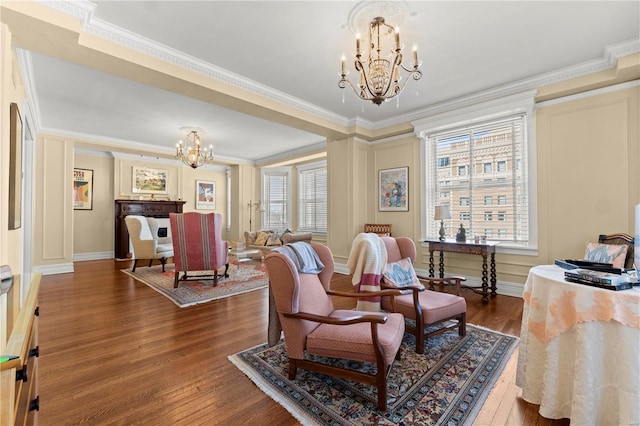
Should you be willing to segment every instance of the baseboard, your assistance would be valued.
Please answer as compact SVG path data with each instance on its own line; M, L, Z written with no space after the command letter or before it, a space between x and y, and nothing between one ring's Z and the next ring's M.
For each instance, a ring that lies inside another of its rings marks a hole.
M498 280L496 284L496 290L497 294L520 298L523 296L524 284L502 281ZM482 286L482 281L480 277L467 277L465 284L471 286ZM335 264L335 272L346 275L349 275L349 267L345 264ZM429 276L428 270L416 269L417 275Z
M67 273L74 273L74 268L73 263L67 263L63 264L42 265L34 266L33 271L35 273L42 273L42 275L51 275Z
M106 252L98 252L86 253L74 254L72 258L73 261L86 261L95 260L114 259L114 251L108 251Z

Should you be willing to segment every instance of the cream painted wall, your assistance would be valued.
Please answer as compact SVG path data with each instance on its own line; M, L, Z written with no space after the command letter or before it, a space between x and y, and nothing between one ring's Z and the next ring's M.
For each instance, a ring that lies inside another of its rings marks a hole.
M134 199L141 197L148 200L151 194L143 194L134 192L133 183L133 167L139 167L162 170L167 171L167 195L156 195L159 197L168 197L187 200L188 195L185 191L182 181L182 172L180 164L176 162L162 161L156 161L148 157L135 158L132 156L122 156L116 153L114 155L113 196L112 201L117 198L121 198L125 199L129 198ZM190 207L193 208L193 194L191 206L185 205L185 209Z
M88 253L113 253L114 247L114 209L113 198L114 188L113 171L114 159L110 156L103 154L94 155L90 154L81 154L75 153L73 167L93 170L93 203L92 210L73 210L73 256Z
M597 239L599 234L622 232L634 235L634 208L640 201L640 173L637 166L640 162L640 112L639 108L640 88L636 87L539 108L537 117L538 161L540 236L539 256L534 260L538 263L550 263L556 258L579 258L583 256L585 243Z
M330 140L327 144L328 196L328 238L327 242L333 253L336 263L345 264L349 255L353 239L361 230L363 225L367 220L370 209L370 196L372 185L371 181L372 170L368 158L370 153L371 145L358 139L350 138L345 140Z
M157 195L158 198L182 199L186 202L183 208L185 212L194 211L205 213L213 212L222 214L224 223L226 223L226 174L224 170L204 168L192 169L174 161L145 159L139 160L127 155L115 154L115 157L101 152L90 153L84 152L75 154L72 167L90 169L94 170L94 206L92 211L72 210L74 219L73 224L74 237L73 242L73 256L95 258L113 256L114 244L114 202L115 198L136 199L141 196L145 199L150 199L150 194L141 194L133 193L133 167L144 167L166 170L168 175L167 186L168 195ZM196 210L196 180L202 180L215 183L216 195L216 208L212 210ZM84 146L88 141L81 141ZM85 237L91 234L91 238Z
M393 234L399 236L420 236L420 213L420 159L416 152L419 148L417 137L413 133L409 136L400 137L388 142L375 144L371 148L371 158L372 164L370 177L367 181L371 184L368 193L367 204L369 212L367 223L393 223ZM378 188L379 170L408 167L409 171L408 189L409 201L409 211L405 212L378 211Z
M74 162L73 141L53 136L39 135L36 142L35 213L33 252L33 261L36 271L42 271L44 266L50 265L56 268L56 272L73 272L72 260L73 250L73 212L72 201L73 175L72 171Z
M596 241L599 234L621 232L634 235L634 208L640 201L640 173L636 165L640 163L640 87L636 87L601 94L597 92L584 94L578 99L562 99L540 105L536 115L537 131L538 241L538 256L532 256L497 253L496 260L498 280L513 283L524 283L531 266L553 263L556 258L583 258L586 241ZM418 248L416 268L428 270L429 248L420 246L420 205L419 140L414 136L371 145L371 168L369 175L371 200L367 204L369 213L366 217L374 223L393 223L394 236L412 236ZM378 169L409 166L410 212L378 212L375 198ZM480 277L482 257L447 253L444 258L447 272L461 274L468 277ZM333 219L337 213L355 220L355 232L331 220L331 231L338 230L343 233L337 238L331 233L330 244L333 250L335 243L341 256L364 222L363 216L341 211L341 207L332 207ZM340 182L347 178L348 160L347 144L337 142L330 145L331 183L336 172ZM336 186L331 184L331 200L335 199ZM339 204L348 203L343 198Z

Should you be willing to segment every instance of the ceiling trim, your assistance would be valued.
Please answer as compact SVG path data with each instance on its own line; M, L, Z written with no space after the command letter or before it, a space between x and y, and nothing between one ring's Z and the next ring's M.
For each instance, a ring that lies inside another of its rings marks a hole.
M170 166L181 167L190 167L176 159L161 158L145 155L132 154L119 152L107 151L105 152L115 159L124 160L122 159L133 161L143 161L154 162ZM225 165L205 164L197 168L224 172L229 168ZM76 149L75 152L78 153L89 154L88 150L81 150Z
M169 47L94 17L96 5L85 0L71 2L62 0L52 1L36 0L42 4L83 21L83 30L91 34L159 59L204 75L208 77L330 121L342 126L348 127L356 125L374 131L428 116L506 96L613 68L620 57L640 52L640 40L634 39L606 47L602 57L597 59L514 82L419 109L409 113L374 122L358 117L348 118L236 74Z
M604 87L588 91L549 100L536 103L536 107L538 108L551 106L567 102L588 98L593 96L600 95L636 87L640 87L640 79L605 87Z
M615 67L619 58L640 52L640 40L632 39L627 41L606 47L602 58L589 61L579 64L504 85L451 100L413 111L400 117L395 117L372 123L372 130L379 130L397 124L409 121L410 122L426 117L439 114L480 103L531 90L537 89L544 86L607 70Z
M39 112L40 110L37 93L34 77L31 56L31 52L18 48L15 49L19 69L20 67L22 80L24 86L27 93L27 98L31 104L33 123L35 134L39 134L41 127L41 121Z
M330 121L343 126L347 125L348 119L345 117L244 77L152 40L114 25L95 17L94 14L96 5L88 6L86 0L76 1L71 4L64 1L47 1L37 0L42 4L63 13L79 18L83 22L82 29L88 33L101 38L195 72L216 80L239 88Z
M322 151L326 151L327 144L325 139L325 141L303 147L285 152L286 153L279 154L261 159L255 162L255 166L259 167L263 167L270 164L275 163L280 163L290 159L293 157L300 157L308 155Z
M145 154L133 154L136 155L149 155L154 158L175 158L175 148L161 147L144 143L101 136L76 132L54 128L42 128L41 132L48 135L63 138L72 139L78 143L83 149L94 149L95 151L114 152L119 152L125 154L128 152L141 152ZM222 163L255 165L254 161L232 157L215 155L214 161Z

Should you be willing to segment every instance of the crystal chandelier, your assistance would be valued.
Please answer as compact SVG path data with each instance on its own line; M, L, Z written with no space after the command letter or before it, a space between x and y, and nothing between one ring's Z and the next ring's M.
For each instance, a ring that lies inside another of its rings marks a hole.
M212 144L208 150L207 148L201 149L200 136L197 130L190 130L186 136L186 144L184 144L182 140L176 145L176 158L180 160L185 164L195 169L196 168L205 164L213 162L213 146Z
M403 58L401 52L403 47L400 43L399 29L386 24L384 18L377 16L369 23L369 50L367 59L362 58L360 34L356 35L356 51L355 68L359 75L360 81L357 89L346 77L347 75L345 57L342 57L342 67L341 78L337 86L343 89L348 84L360 98L378 105L399 95L406 85L410 78L401 83L400 69L409 72L407 76L412 76L414 80L418 80L422 77L417 56L417 47L413 47L413 68L406 68L402 63Z

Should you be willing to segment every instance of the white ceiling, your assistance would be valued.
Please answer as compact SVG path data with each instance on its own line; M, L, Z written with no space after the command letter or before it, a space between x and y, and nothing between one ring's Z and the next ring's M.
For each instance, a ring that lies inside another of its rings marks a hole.
M401 10L405 17L399 28L408 59L412 45L416 43L424 75L420 81L410 81L397 104L395 100L379 106L359 100L349 89L338 89L341 55L352 56L355 49L354 35L349 27L349 16L354 7L364 7L356 1L96 1L84 29L99 28L126 43L137 43L179 59L189 66L204 67L241 86L339 123L360 122L373 128L405 120L423 109L472 94L498 89L514 82L541 81L542 76L578 65L607 59L607 47L630 42L637 49L640 38L640 1L496 1L397 1L390 13ZM41 130L169 148L175 146L184 125L205 128L204 144L214 143L217 156L240 161L258 161L323 143L326 137L307 132L101 71L99 64L92 68L52 57L48 51L28 54L39 122ZM53 2L49 5L60 9L60 4Z

